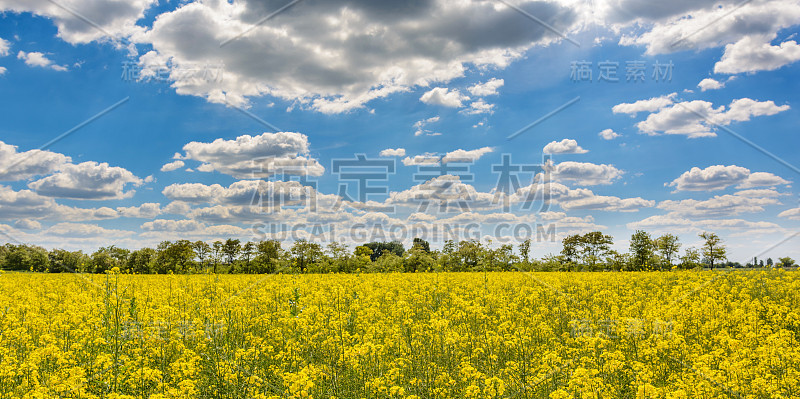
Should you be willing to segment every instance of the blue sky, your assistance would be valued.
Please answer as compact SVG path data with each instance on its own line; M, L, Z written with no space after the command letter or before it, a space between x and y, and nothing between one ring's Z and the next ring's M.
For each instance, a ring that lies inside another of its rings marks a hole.
M109 243L132 248L180 238L212 240L230 237L329 240L331 236L352 245L364 239L396 238L409 242L417 232L438 243L434 226L445 227L458 236L513 244L540 228L554 227L555 234L533 245L537 257L558 250L563 235L600 230L614 235L621 251L633 230L680 234L685 247L698 245L697 233L714 230L728 242L732 260L744 261L756 255L798 257L797 237L770 249L799 229L800 205L793 183L798 179L798 75L800 48L795 39L800 5L793 1L699 2L648 7L644 1L572 2L426 1L413 3L323 2L304 0L265 21L258 21L288 2L225 1L12 1L0 0L0 106L3 122L0 126L0 227L7 240L90 250ZM357 159L392 161L395 172L367 184L388 191L359 198L358 183L334 173L336 160ZM536 171L518 174L520 185L499 191L497 167L506 153L514 164L535 165ZM421 167L441 165L466 168L472 179L455 172L416 180ZM526 202L529 193L550 192L548 204ZM602 66L616 70L617 82L601 79ZM46 142L95 117L88 123L44 149ZM643 77L627 80L634 61L643 68ZM581 64L592 73L591 81L572 75ZM258 206L253 198L280 198L276 206ZM667 77L653 78L655 64L667 65ZM511 140L509 136L539 120ZM543 150L551 158L543 166Z

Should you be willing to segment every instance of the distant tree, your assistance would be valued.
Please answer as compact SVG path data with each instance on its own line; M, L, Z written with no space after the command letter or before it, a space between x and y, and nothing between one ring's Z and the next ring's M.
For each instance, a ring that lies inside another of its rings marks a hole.
M726 249L721 240L715 233L704 232L698 235L705 241L701 250L702 255L710 264L710 268L713 269L715 261L720 260L726 260Z
M531 239L529 238L519 244L518 246L521 258L522 261L526 264L528 264L530 260L529 256L530 256Z
M274 273L283 255L283 251L280 242L276 240L267 240L265 241L261 241L256 244L256 253L253 262L255 266L255 272L260 273Z
M701 257L699 251L695 248L690 247L686 249L685 254L680 259L680 267L684 269L692 269L698 267L700 264Z
M635 270L642 270L649 267L649 263L654 254L655 246L651 237L646 231L638 230L631 236L630 243L630 251L632 258L632 265Z
M229 266L229 272L233 272L234 266L234 262L240 254L241 250L240 240L236 239L232 239L228 238L224 243L222 247L222 251L226 259L226 262Z
M605 235L598 231L593 231L595 232L586 233L577 240L580 247L580 251L585 263L590 266L590 269L594 270L597 262L601 257L605 257L613 244L613 238L609 235Z
M54 249L48 253L49 263L49 267L48 272L54 273L71 272L77 272L81 271L83 262L85 262L85 256L81 251L72 252L61 249Z
M561 254L569 264L576 262L579 254L581 243L581 235L570 235L565 237L562 241L562 247ZM570 268L568 265L568 271Z
M772 267L774 263L771 257L767 259L766 265L770 267ZM763 259L761 265L763 266Z
M781 267L790 267L795 266L795 260L789 257L783 257L778 259Z
M416 246L409 250L405 259L401 259L401 270L408 272L421 272L436 270L436 263L429 251L425 251L423 246Z
M429 242L418 237L413 238L412 250L414 248L418 248L422 250L427 253L431 253Z
M255 252L255 243L248 241L241 247L241 259L244 264L244 273L252 273L251 266L251 260Z
M188 272L195 255L191 242L187 240L179 240L174 242L166 241L160 243L157 248L156 272L161 273L175 272L182 273Z
M393 253L398 256L403 256L405 251L404 247L402 243L398 241L394 241L390 242L371 242L363 245L369 248L373 251L372 255L370 257L373 262L377 260L385 251L389 251Z
M157 254L154 249L145 247L138 250L132 251L128 258L127 266L127 270L133 273L140 274L154 273L154 264L157 260Z
M298 239L293 245L290 251L291 252L294 264L298 271L303 272L307 271L310 265L319 261L323 254L322 248L319 244L308 241L304 239Z
M463 265L463 270L481 270L479 264L484 257L484 251L481 243L476 240L465 240L459 242L458 246L457 255L461 265Z
M669 234L665 234L655 240L655 247L658 252L666 264L667 268L671 268L673 259L677 254L681 246L679 239L676 235Z
M338 242L330 242L327 247L327 252L331 260L331 271L338 272L351 272L350 267L349 251L347 246Z
M219 263L222 259L223 253L223 248L224 244L220 241L214 241L212 244L212 251L211 251L213 262L213 273L217 274L217 267Z
M206 243L206 242L198 240L192 244L193 252L194 250L195 255L199 261L200 267L205 270L206 265L206 261L211 254L211 246Z

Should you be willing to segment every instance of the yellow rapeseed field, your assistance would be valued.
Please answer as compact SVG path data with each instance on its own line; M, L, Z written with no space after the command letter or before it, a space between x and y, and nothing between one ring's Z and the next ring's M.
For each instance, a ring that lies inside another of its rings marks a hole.
M800 273L776 270L736 272L363 274L359 275L98 275L5 273L0 276L0 395L4 398L581 398L800 398Z

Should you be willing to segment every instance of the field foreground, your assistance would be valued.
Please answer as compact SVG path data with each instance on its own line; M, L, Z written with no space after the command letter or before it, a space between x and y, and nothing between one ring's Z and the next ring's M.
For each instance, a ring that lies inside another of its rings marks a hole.
M800 398L800 275L796 271L605 273L499 273L320 275L203 275L187 276L0 274L0 397L61 398L196 398L741 398Z

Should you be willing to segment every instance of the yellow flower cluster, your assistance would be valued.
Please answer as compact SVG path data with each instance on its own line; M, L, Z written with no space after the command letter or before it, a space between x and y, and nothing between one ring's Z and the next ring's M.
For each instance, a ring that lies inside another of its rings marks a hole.
M0 275L0 398L261 398L378 398L382 399L461 398L800 398L800 273L777 270L737 272L591 273L470 273L342 275L125 275L112 271L104 275L7 273Z

